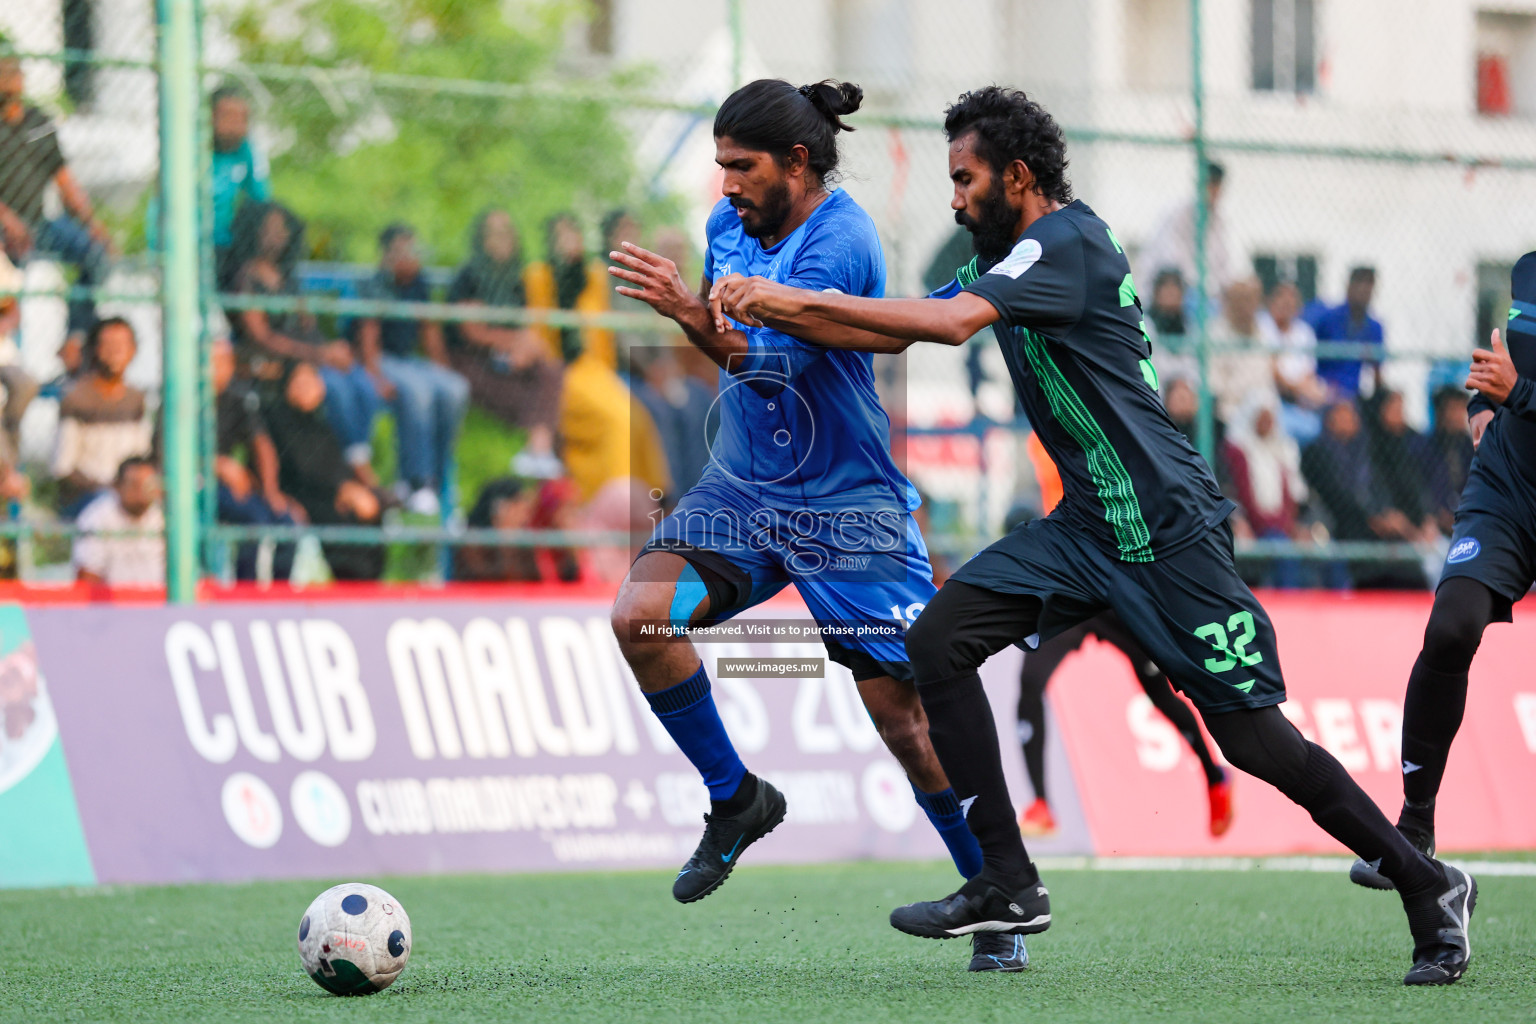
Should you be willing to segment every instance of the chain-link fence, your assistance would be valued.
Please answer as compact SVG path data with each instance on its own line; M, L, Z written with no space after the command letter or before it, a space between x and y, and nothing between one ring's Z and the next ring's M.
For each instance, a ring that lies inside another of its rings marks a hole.
M1472 451L1461 384L1470 351L1509 308L1508 269L1536 235L1536 16L1454 0L310 0L277 6L211 0L21 0L1 10L8 559L23 578L62 581L88 569L68 538L84 528L99 537L157 527L109 491L123 458L165 454L173 567L211 580L494 580L608 578L624 566L623 546L695 475L716 373L656 315L612 292L601 257L619 238L638 239L699 278L704 217L718 197L713 108L738 84L757 77L847 78L866 91L843 139L843 186L874 216L886 253L889 294L916 294L945 282L971 255L950 211L942 112L962 91L995 81L1024 87L1065 126L1076 194L1113 225L1131 260L1169 410L1203 449L1241 510L1238 532L1254 580L1278 585L1421 585L1435 572ZM903 465L926 495L929 545L950 560L987 543L1010 520L1050 505L1053 477L1019 417L997 348L985 337L962 350L916 345L904 358L877 357ZM130 327L138 355L114 371Z

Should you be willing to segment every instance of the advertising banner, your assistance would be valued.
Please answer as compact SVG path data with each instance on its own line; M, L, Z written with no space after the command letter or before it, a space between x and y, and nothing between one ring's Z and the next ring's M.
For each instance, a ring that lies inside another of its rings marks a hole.
M1063 665L1050 690L1098 855L1266 855L1343 851L1296 806L1269 786L1245 775L1235 775L1235 824L1224 838L1209 837L1203 778L1193 754L1138 689L1122 655L1106 645L1091 641ZM1334 754L1394 821L1401 803L1403 763L1400 750L1403 695L1431 607L1430 595L1334 595L1271 593L1261 596L1276 628L1289 698L1281 708L1308 737ZM1465 718L1450 758L1437 810L1437 840L1441 850L1536 849L1536 674L1530 662L1536 647L1536 622L1517 613L1517 623L1490 626L1472 668Z
M28 615L52 696L96 878L107 883L442 871L498 871L681 865L697 843L708 802L703 785L646 705L612 637L606 603L224 605L189 608L34 608ZM767 641L743 628L739 637L702 644L722 718L748 766L785 791L788 820L754 852L754 862L805 862L870 857L944 858L942 845L913 799L905 774L885 750L846 670L826 661L821 643L789 636ZM1056 850L1088 851L1081 812L1067 795ZM999 722L1007 742L1016 686L1000 688ZM788 678L761 662L764 658L809 660ZM1070 779L1058 746L1051 771L1069 790ZM1017 654L988 671L1017 673Z

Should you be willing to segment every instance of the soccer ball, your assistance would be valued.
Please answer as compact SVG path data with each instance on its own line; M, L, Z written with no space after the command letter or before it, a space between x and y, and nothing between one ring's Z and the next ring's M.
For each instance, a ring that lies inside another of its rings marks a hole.
M305 912L298 929L298 947L303 968L324 990L341 995L367 995L387 988L406 967L412 943L411 925L405 910L390 894L375 886L354 882L335 886L318 895Z

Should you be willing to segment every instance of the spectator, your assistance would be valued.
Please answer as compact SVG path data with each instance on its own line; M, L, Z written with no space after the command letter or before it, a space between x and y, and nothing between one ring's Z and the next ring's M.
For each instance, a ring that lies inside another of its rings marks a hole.
M563 442L563 461L577 489L579 501L584 506L593 502L604 488L611 485L628 491L637 479L646 489L663 495L672 490L658 429L644 405L633 395L620 377L595 354L577 353L567 365L561 404L560 432Z
M527 431L527 440L513 461L513 472L522 477L545 479L557 477L563 471L555 452L555 430L558 421L563 363L545 344L543 336L531 328L465 321L448 325L447 337L451 366L468 381L472 402L510 425ZM469 258L456 274L448 293L448 302L518 309L527 303L519 237L506 210L492 209L479 215L472 230Z
M408 510L423 515L440 516L439 494L449 481L455 445L467 410L470 386L462 376L450 369L441 324L431 320L364 318L357 323L357 335L362 363L371 375L378 393L389 403L396 419L400 494ZM362 289L365 298L426 303L431 298L411 226L396 223L380 234L381 269Z
M1433 463L1429 473L1432 512L1436 517L1442 532L1448 535L1452 533L1455 513L1469 472L1474 452L1468 418L1468 397L1466 391L1454 386L1438 389L1434 397L1435 418L1430 443Z
M1217 414L1230 424L1251 395L1262 395L1267 402L1272 394L1277 405L1279 397L1275 389L1272 353L1260 347L1257 315L1262 301L1262 287L1256 277L1250 277L1235 282L1227 288L1221 317L1213 324L1210 334L1211 350L1208 360L1210 388L1217 403Z
M1240 510L1233 520L1234 533L1241 538L1306 542L1311 536L1299 520L1299 509L1309 496L1301 470L1301 456L1296 441L1284 433L1281 425L1279 403L1273 391L1256 391L1244 401L1231 420L1223 452L1230 491ZM1275 586L1296 587L1301 585L1300 567L1292 560L1281 560L1274 564L1272 582Z
M145 394L125 382L124 375L137 353L137 339L129 322L117 317L98 321L90 330L83 349L84 371L68 388L61 399L52 474L58 482L60 514L72 520L94 498L113 485L119 467L130 457L148 457L153 447L153 427L147 416Z
M346 341L325 338L313 316L297 308L272 314L259 310L244 310L233 313L238 355L253 376L269 381L283 377L287 363L313 362L324 381L325 411L343 445L347 462L362 482L373 484L371 438L380 398L371 378ZM244 204L236 213L230 261L235 267L231 288L241 294L298 298L295 269L302 247L303 223L279 203L253 203Z
M484 487L468 517L469 527L509 531L573 528L572 489L568 481L525 481L513 476L490 481ZM580 565L574 550L488 545L464 545L459 548L455 560L455 579L463 581L494 582L537 582L555 580L571 583L580 577Z
M253 145L249 137L249 98L235 86L224 86L214 91L210 101L213 140L211 169L212 175L211 197L213 218L212 239L221 264L232 243L234 219L237 210L243 203L266 203L272 198L267 162Z
M14 294L0 294L0 392L3 396L3 410L0 414L0 462L13 467L17 464L20 421L31 401L38 394L38 384L20 365L21 353L17 337L20 325L20 304ZM21 274L0 249L0 293L21 291L24 284Z
M107 231L96 217L90 199L69 168L60 149L56 124L46 115L24 100L24 75L19 57L0 55L0 232L7 255L17 263L33 252L52 253L77 269L77 284L83 288L101 285L109 268L110 245ZM96 320L93 297L70 299L67 328L69 335L82 336ZM56 185L65 214L49 220L44 214L44 194L49 183Z
M1371 452L1373 467L1390 505L1418 528L1404 538L1429 542L1439 539L1439 529L1431 505L1428 473L1434 462L1434 456L1427 438L1410 427L1406 420L1402 394L1392 391L1380 392L1373 405L1375 412L1371 441Z
M626 241L638 244L641 238L641 225L627 209L619 208L609 212L602 221L603 254L620 249L622 243ZM626 283L601 270L609 290L606 299L608 309L615 312L646 315L648 323L654 323L655 319L648 306L638 300L617 294L617 289ZM607 343L615 351L616 366L626 373L629 368L628 360L632 348L646 343L648 335L632 330L601 331L609 336ZM604 342L588 339L588 347L599 348ZM650 247L657 250L654 240Z
M1192 286L1196 280L1195 243L1196 202L1192 199L1169 211L1153 234L1142 251L1137 277L1144 281L1155 280L1157 274L1168 268L1178 270L1183 281ZM1205 258L1207 294L1213 299L1224 294L1238 274L1231 255L1233 251L1220 205L1225 173L1222 165L1212 162L1207 164L1206 183L1207 208Z
M1375 282L1375 271L1372 267L1361 266L1351 269L1345 302L1337 307L1328 307L1316 304L1308 309L1308 319L1319 343L1349 343L1367 347L1370 355L1363 358L1357 355L1318 357L1315 371L1335 398L1356 398L1362 392L1362 367L1370 366L1373 390L1380 385L1379 373L1384 347L1383 325L1369 313Z
M1329 407L1325 416L1323 433L1303 452L1302 467L1306 481L1319 500L1330 521L1332 538L1344 541L1373 540L1406 540L1415 538L1418 528L1402 511L1392 506L1385 490L1375 472L1370 443L1362 430L1359 414L1353 402L1341 399Z
M554 309L592 314L609 312L609 277L602 262L588 260L580 224L572 214L560 213L546 221L546 262L531 264L526 275L529 308ZM602 365L611 370L617 366L611 331L597 328L552 327L539 328L551 352L569 363L577 352L588 352Z
M294 525L305 515L301 507L281 490L277 449L262 418L259 395L249 382L234 380L236 364L233 348L227 338L216 338L210 347L212 381L216 397L216 437L215 476L218 482L217 511L219 522L243 525ZM249 541L236 547L236 579L253 581L256 577L258 545ZM277 544L272 570L274 579L287 580L293 563L294 544Z
M316 525L372 525L380 522L381 504L374 491L357 480L347 462L341 445L321 409L327 394L323 376L313 364L300 362L291 364L282 383L282 398L265 415L271 435L279 451L279 483L281 490L299 503L309 520ZM382 574L384 551L380 545L326 544L325 555L334 577L339 580L377 579Z
M1321 410L1328 397L1328 388L1316 375L1316 338L1310 325L1300 315L1301 293L1292 281L1280 281L1272 289L1267 301L1267 308L1258 314L1259 337L1264 347L1274 353L1274 380L1282 401L1282 427L1301 444L1310 443L1321 430Z
M686 374L673 351L666 348L641 347L631 350L631 366L634 373L632 391L649 413L658 431L673 486L664 503L668 509L698 481L710 457L709 414L713 407L715 395L699 381Z
M1148 312L1148 323L1158 336L1173 336L1181 339L1188 334L1184 309L1185 299L1185 285L1179 270L1172 268L1163 268L1157 272L1153 286L1151 306Z
M165 586L164 516L160 503L161 490L159 475L151 459L135 456L123 461L113 476L115 486L101 493L82 510L77 523L79 533L74 540L72 558L80 582L116 587L151 588ZM142 532L136 536L120 535L133 531Z

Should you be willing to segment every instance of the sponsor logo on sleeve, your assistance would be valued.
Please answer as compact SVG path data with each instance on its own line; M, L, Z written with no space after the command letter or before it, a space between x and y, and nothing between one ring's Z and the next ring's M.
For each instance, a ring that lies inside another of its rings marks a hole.
M1036 263L1042 254L1042 247L1036 239L1025 238L1016 245L1010 254L992 268L989 273L1002 274L1015 280Z
M1470 560L1480 555L1480 543L1476 538L1467 537L1455 543L1451 548L1447 557L1448 564L1459 564Z

